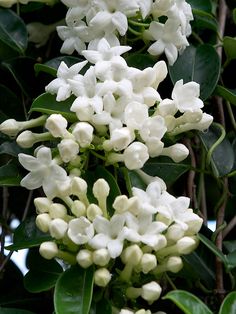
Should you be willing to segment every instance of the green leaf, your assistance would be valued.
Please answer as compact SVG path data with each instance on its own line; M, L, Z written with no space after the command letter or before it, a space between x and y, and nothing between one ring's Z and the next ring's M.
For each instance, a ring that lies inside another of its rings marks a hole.
M232 252L231 252L227 255L226 256L227 261L228 269L232 269L236 267L236 250Z
M228 266L228 262L226 256L218 249L214 243L202 234L200 233L198 233L197 236L200 240L208 249L212 251L214 255L218 257L225 265L227 268Z
M56 69L55 69L52 67L46 65L44 64L38 63L34 65L34 69L37 76L40 72L42 72L47 73L53 76L54 77L58 76L57 75L57 73Z
M16 157L17 157L19 153L29 153L32 151L29 149L24 149L18 146L16 142L3 142L0 146L0 155L5 154L10 155Z
M228 37L230 36L225 36L223 39L223 45L226 56L228 60L229 61L235 59L236 59L236 38Z
M235 160L234 151L231 144L227 138L224 138L222 142L214 149L212 154L210 157L210 162L215 176L218 177L224 176L230 172L234 164L234 158ZM204 146L207 151L215 144L221 135L222 130L221 130L217 124L212 124L214 125L211 125L207 132L199 132L199 135L202 142Z
M35 99L30 109L30 113L34 111L36 111L41 113L45 113L49 115L55 113L59 113L64 116L67 120L71 122L75 122L78 121L76 114L70 111L71 106L75 98L72 96L66 100L64 101L59 101L61 102L56 101L56 95L52 95L48 93L44 93Z
M98 302L93 302L91 306L91 310L90 310L89 314L112 314L112 308L111 304L107 299L103 298Z
M84 60L84 59L80 57L66 56L61 56L52 59L44 63L44 65L54 69L57 70L61 62L64 61L68 67L69 67L79 62L85 61ZM83 68L81 72L82 74L83 72Z
M18 120L22 119L22 121L25 117L24 116L23 107L17 96L9 89L5 86L0 84L0 100L1 98L0 107L0 115L1 119L0 122L2 122L7 119L10 118L17 117Z
M236 23L236 8L234 8L233 11L233 18L235 25Z
M190 169L190 165L184 162L178 163L173 162L170 158L166 157L159 157L157 158L150 158L146 163L143 168L142 170L148 174L153 176L157 176L163 179L167 185L169 185L173 183L182 175L187 171Z
M236 312L236 291L232 291L226 296L223 302L220 307L219 314L235 314Z
M168 299L175 303L185 314L213 314L213 313L199 298L192 294L186 291L182 290L173 290L166 294L163 298L164 299Z
M145 54L137 53L131 53L126 59L128 66L137 68L141 70L142 70L148 67L153 67L156 62L154 58L149 55Z
M230 102L231 104L236 105L236 90L226 88L222 86L218 85L217 85L215 90L214 93L214 94L218 95L222 97L226 100Z
M30 292L36 293L49 290L55 286L56 282L63 270L61 266L54 260L47 260L42 257L37 251L30 254L28 265L29 269L24 278L24 285L26 289Z
M14 308L8 308L0 307L0 313L3 314L34 314L36 313L27 310Z
M177 81L181 79L186 83L190 81L194 81L200 84L200 97L204 100L210 96L214 90L218 81L221 67L219 57L212 45L204 44L197 47L191 46L187 47L183 53L176 61L173 66L169 66L169 71L173 84Z
M32 218L27 219L20 224L16 229L14 232L13 237L13 244L7 247L6 248L6 249L11 250L18 250L26 248L34 247L39 246L42 242L49 241L52 239L49 234L44 233L42 232L36 227L35 222L35 217L30 217Z
M193 0L187 0L187 2L191 5L192 9L196 9L201 10L206 12L211 13L212 9L212 5L210 0L197 0L199 1Z
M126 172L127 172L126 177L125 176L127 188L129 191L130 195L132 195L132 187L136 187L141 189L146 190L147 185L145 183L139 175L134 171L129 170L125 168L123 168L125 173Z
M56 284L54 296L55 314L88 314L90 309L93 292L93 277L94 271L92 267L84 269L76 265L71 267L62 274L59 278Z
M0 186L19 186L22 178L20 174L19 173L18 169L12 162L1 167L0 168Z
M195 24L197 28L202 30L207 29L213 30L213 31L217 32L218 26L218 25L217 21L213 15L204 11L196 9L193 9L194 21L194 26Z
M0 8L0 41L1 41L7 45L21 54L23 54L27 47L27 40L28 36L26 26L23 21L14 11L7 9Z

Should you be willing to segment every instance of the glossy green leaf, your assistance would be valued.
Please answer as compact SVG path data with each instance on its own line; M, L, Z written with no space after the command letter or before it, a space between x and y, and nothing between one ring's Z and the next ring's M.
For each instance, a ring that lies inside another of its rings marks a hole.
M44 64L38 63L34 65L34 69L37 76L40 72L42 72L47 73L54 77L58 76L57 75L57 73L56 69L53 68Z
M223 241L223 243L224 247L229 251L227 252L233 253L231 252L236 251L236 240L230 240L226 241Z
M35 62L34 58L21 56L21 57L12 58L7 60L7 61L2 62L2 66L9 71L20 88L25 94L26 96L30 97L34 97L37 92L38 83L36 80L34 70L34 66Z
M141 189L146 190L147 185L145 183L141 177L134 171L129 170L125 168L124 167L124 172L126 172L126 174L125 178L127 187L130 193L131 196L132 194L132 187L136 187Z
M234 161L235 157L234 155L234 151L231 144L227 138L224 138L222 142L213 150L210 161L214 174L216 177L220 177L225 175L229 173L234 165ZM212 124L214 125L211 125L207 132L199 132L199 135L202 142L204 146L207 151L215 144L221 135L222 130L216 125Z
M20 174L19 173L18 169L14 164L10 163L0 167L0 186L19 186L22 178Z
M228 263L226 258L224 254L218 249L214 243L202 234L200 233L199 232L197 236L203 244L216 256L224 263L227 268Z
M149 55L145 54L137 53L131 53L126 59L127 64L131 67L134 67L142 70L148 67L153 67L153 66L156 62L154 58Z
M35 217L32 217L24 221L18 226L14 232L13 237L13 244L7 247L8 250L17 250L38 246L43 242L51 240L51 237L47 234L42 232L36 227L35 222Z
M173 290L166 294L163 298L164 299L168 299L175 303L185 314L213 314L213 312L197 297L189 292L181 290Z
M0 313L3 314L35 314L34 312L22 309L12 308L10 308L0 307Z
M222 304L221 305L219 312L219 314L235 314L236 312L236 291L232 291L226 296Z
M214 94L218 95L222 97L226 100L230 102L231 104L236 105L236 90L229 89L219 85L217 85L215 90L214 93Z
M30 109L30 113L34 111L48 114L59 113L64 116L67 120L71 122L75 122L78 120L75 113L71 112L70 108L75 98L72 96L66 100L64 101L59 101L61 102L56 101L56 95L52 95L48 93L44 93L35 99Z
M221 67L219 58L217 53L211 45L203 44L197 47L191 46L187 47L183 53L177 60L174 65L169 67L169 72L173 83L181 79L186 83L190 81L194 81L200 84L200 97L204 100L210 96L214 90L217 84L219 77Z
M187 0L187 2L191 5L192 9L196 9L211 13L212 9L212 5L210 0L197 0L199 1L193 0Z
M204 11L196 9L193 9L194 21L195 22L193 22L197 29L202 29L200 30L208 29L217 32L218 26L218 25L217 21L213 15Z
M54 298L55 314L88 314L90 309L92 299L93 291L93 275L94 271L92 267L84 269L76 265L71 267L62 274L59 278L55 287Z
M226 35L223 39L223 45L226 56L229 61L235 59L236 59L236 38L231 37L227 36Z
M232 269L236 267L236 250L234 251L229 253L226 257L227 261L228 269Z
M0 43L1 41L13 49L22 54L23 54L27 46L27 40L28 36L26 26L23 21L14 11L7 9L0 8Z
M61 62L64 61L67 65L69 67L79 62L84 61L84 59L80 57L66 56L61 56L52 59L44 63L44 65L45 65L56 70L57 70ZM83 72L83 68L81 72L82 74Z
M49 290L55 286L56 282L63 270L61 266L54 260L46 260L39 254L37 249L37 251L30 255L30 260L28 263L29 270L26 274L24 278L24 285L26 289L30 292L36 293Z
M93 302L91 306L91 308L89 314L112 314L112 308L111 304L107 299L103 298L98 302Z
M187 171L190 169L190 165L188 163L184 162L177 163L173 162L170 158L166 157L158 157L156 158L150 158L145 164L142 170L148 174L153 176L157 176L163 179L167 185L169 185L173 183L182 175Z
M0 146L0 155L5 154L10 155L16 157L17 157L19 153L29 153L32 151L29 149L24 149L18 146L16 142L10 142L4 141Z

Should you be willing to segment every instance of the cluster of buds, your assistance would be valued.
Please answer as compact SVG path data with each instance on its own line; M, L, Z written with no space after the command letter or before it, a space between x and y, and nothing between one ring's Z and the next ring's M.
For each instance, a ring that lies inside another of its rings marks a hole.
M189 199L185 197L175 197L167 192L165 184L160 178L150 176L146 191L133 187L130 199L125 195L118 195L114 200L112 208L107 208L107 200L110 190L108 183L103 179L99 179L93 184L92 191L96 202L91 203L88 198L86 181L76 175L71 180L67 193L59 197L62 201L58 203L45 197L37 197L34 201L37 212L36 224L40 230L51 234L52 240L41 244L40 249L41 255L47 259L60 258L71 264L78 264L85 269L94 264L95 270L94 283L101 287L106 287L114 275L127 284L126 296L130 299L142 298L151 304L159 298L162 290L158 280L166 271L177 273L183 266L181 256L192 252L198 244L196 234L202 226L202 219L189 208ZM145 283L141 287L137 287L134 274L138 273L149 274L153 280ZM124 264L123 268L114 272L112 260L118 259Z
M192 13L191 6L184 0L179 1L175 0L149 0L145 1L135 0L128 1L118 0L115 1L107 0L98 1L92 0L80 2L68 0L61 0L69 8L66 17L66 26L58 26L57 29L59 36L64 42L61 48L62 53L71 54L76 50L80 55L88 43L88 49L96 50L98 41L102 38L106 38L112 46L119 45L119 37L129 34L143 40L145 43L150 42L150 46L148 52L153 55L159 55L165 53L169 63L171 65L177 60L178 52L182 52L188 45L187 36L191 35L191 29L190 22L193 18Z

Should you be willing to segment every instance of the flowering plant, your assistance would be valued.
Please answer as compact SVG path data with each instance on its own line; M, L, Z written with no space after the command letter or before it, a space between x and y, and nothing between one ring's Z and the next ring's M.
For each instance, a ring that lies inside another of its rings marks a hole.
M180 0L108 0L63 0L57 3L38 0L38 3L0 1L0 42L3 48L0 52L1 70L5 75L0 85L2 95L1 140L0 150L1 156L0 181L3 191L2 229L1 238L2 282L5 286L12 270L20 277L16 267L9 260L14 251L27 248L27 272L21 281L24 287L18 285L22 302L14 294L2 291L0 310L7 313L52 313L61 314L118 313L122 314L181 313L232 313L235 305L235 242L232 236L235 220L230 207L234 198L235 152L235 123L232 105L236 104L236 96L226 76L235 59L235 39L224 34L223 28L228 27L231 36L235 11L222 0L201 2ZM216 229L213 233L207 225L210 216L216 220ZM14 231L11 223L16 218L21 222ZM13 235L11 245L6 245L7 235ZM10 253L5 257L4 246ZM232 19L227 23L226 14Z

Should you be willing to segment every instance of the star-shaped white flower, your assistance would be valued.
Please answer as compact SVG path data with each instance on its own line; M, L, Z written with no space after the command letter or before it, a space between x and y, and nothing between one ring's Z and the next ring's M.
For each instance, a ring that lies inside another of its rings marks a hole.
M69 179L66 172L63 168L56 164L55 160L52 159L51 151L50 148L42 146L44 147L39 148L36 154L36 157L29 155L21 153L19 155L19 161L25 169L31 172L25 176L21 181L21 186L22 186L30 190L38 189L41 185L47 197L51 199L60 194L59 185L63 186L67 183Z

